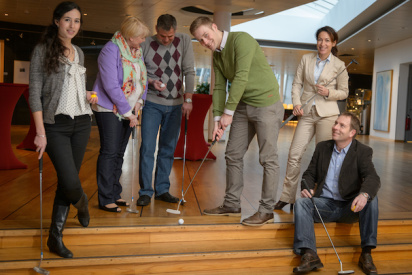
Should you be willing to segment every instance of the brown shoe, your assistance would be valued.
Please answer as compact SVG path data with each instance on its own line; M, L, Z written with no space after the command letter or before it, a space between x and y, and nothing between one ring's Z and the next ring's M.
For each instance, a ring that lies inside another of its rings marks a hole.
M362 269L365 274L377 274L377 269L373 262L373 261L372 257L370 253L361 253L361 255L359 259L358 266Z
M274 214L272 213L266 213L256 212L255 214L243 220L242 223L243 225L254 226L260 226L264 224L269 223L274 221Z
M205 209L203 212L203 214L208 215L227 216L241 216L241 208L229 207L222 205L221 206L211 209Z
M296 267L293 269L293 273L304 273L312 271L319 268L323 268L323 265L320 259L317 254L307 253L306 253L302 256L300 265Z

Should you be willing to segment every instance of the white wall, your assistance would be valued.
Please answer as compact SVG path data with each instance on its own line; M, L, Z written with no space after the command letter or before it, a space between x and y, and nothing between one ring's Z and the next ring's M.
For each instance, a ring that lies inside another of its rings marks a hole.
M407 39L400 42L395 43L375 50L372 90L372 105L371 116L370 135L393 140L404 140L404 128L405 122L406 102L408 75L409 71L406 65L412 63L412 39ZM388 70L393 70L392 95L391 102L390 127L389 132L385 132L374 130L373 126L375 110L376 73Z

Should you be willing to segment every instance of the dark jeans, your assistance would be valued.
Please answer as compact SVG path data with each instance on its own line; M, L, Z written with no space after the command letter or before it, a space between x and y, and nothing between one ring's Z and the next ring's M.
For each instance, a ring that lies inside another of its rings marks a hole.
M142 112L142 121L141 136L142 140L140 150L140 160L139 179L140 187L139 196L146 195L151 197L155 191L155 196L159 196L169 191L170 185L169 177L174 159L174 153L177 143L179 135L182 116L181 105L171 106L160 105L147 101L146 102ZM158 133L159 133L159 140L154 185L154 191L152 187L152 176L154 164L154 156ZM159 125L160 127L160 134L159 131Z
M362 248L366 246L376 247L377 243L378 210L378 198L376 197L371 201L367 203L361 211L356 213L352 212L350 208L353 200L347 201L338 201L328 198L316 197L314 200L324 222L354 223L359 220L361 243ZM316 252L316 242L314 230L314 222L321 222L315 208L309 198L301 198L296 201L294 208L295 229L294 242L294 252L299 255L302 248L308 248Z
M122 172L123 159L124 155L132 129L129 125L129 120L123 120L119 121L118 117L111 112L94 112L99 131L100 141L100 149L97 164L97 175L98 195L99 205L104 206L108 204L113 203L121 198L122 187L120 183L120 179Z
M46 150L56 170L58 181L54 204L68 206L77 203L83 194L83 189L78 175L90 135L91 125L91 120L90 115L77 116L73 119L65 115L55 115L55 124L44 124L47 138L47 143Z

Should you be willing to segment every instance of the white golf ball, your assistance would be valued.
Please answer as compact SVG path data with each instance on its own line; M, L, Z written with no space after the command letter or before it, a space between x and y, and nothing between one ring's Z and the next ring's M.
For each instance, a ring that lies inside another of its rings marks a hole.
M178 223L181 225L184 224L184 220L183 219L179 219Z
M165 87L165 84L162 83L160 86L161 87Z

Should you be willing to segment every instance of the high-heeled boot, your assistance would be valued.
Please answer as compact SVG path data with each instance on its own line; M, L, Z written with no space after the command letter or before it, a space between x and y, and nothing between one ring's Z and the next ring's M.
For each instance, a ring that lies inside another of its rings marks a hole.
M88 207L88 199L86 194L84 192L83 194L79 201L75 204L74 203L74 207L78 209L78 219L80 223L83 227L87 227L89 225L90 217Z
M67 218L69 212L70 206L56 205L56 203L53 207L52 222L50 227L49 236L47 243L50 251L64 258L72 258L73 256L72 252L68 249L65 246L62 239L64 234L62 234Z

